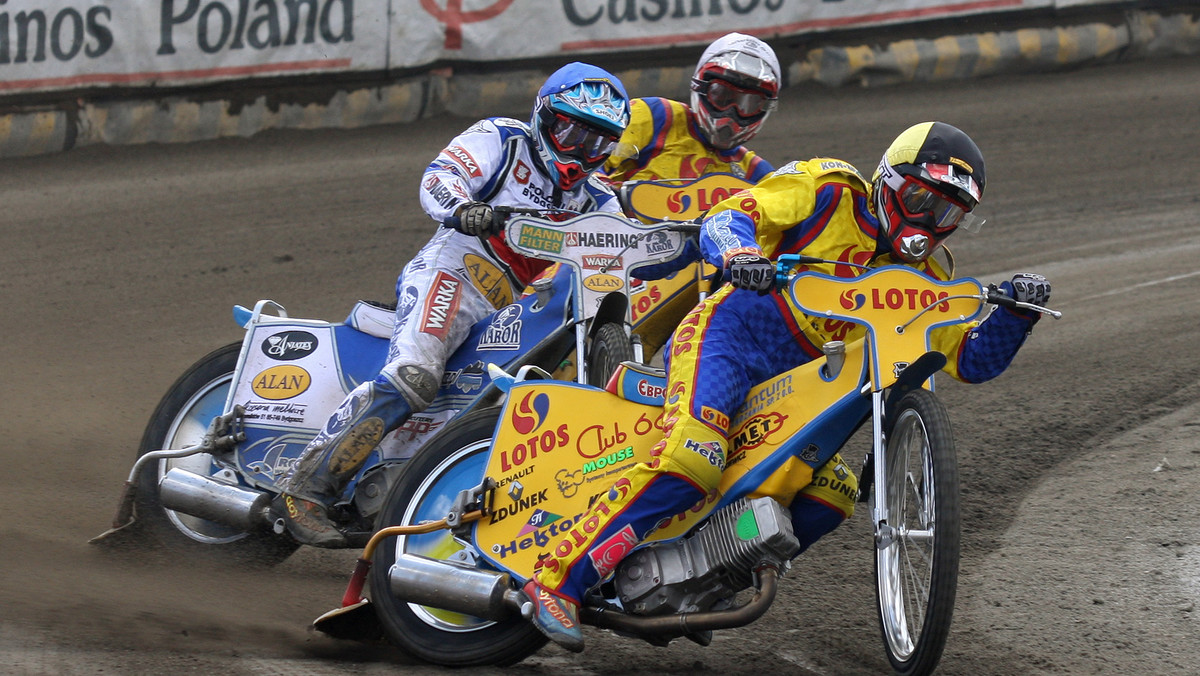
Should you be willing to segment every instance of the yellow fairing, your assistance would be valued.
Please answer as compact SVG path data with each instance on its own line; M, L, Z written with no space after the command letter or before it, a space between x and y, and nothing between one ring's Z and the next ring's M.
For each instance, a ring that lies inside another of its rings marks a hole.
M747 492L753 497L770 496L787 506L797 493L812 482L813 468L796 455L790 456L776 469L760 480L757 475L764 463L790 438L819 415L847 396L863 396L858 391L864 377L864 341L860 339L847 345L844 366L834 379L829 379L823 370L826 363L823 358L802 365L752 389L745 404L732 420L728 457L720 488L722 495L731 491Z
M753 184L739 177L726 173L711 173L696 179L670 179L627 182L622 188L622 199L630 213L645 223L693 220L707 212L711 207ZM706 263L696 263L665 279L644 281L630 293L633 332L643 338L647 354L652 354L663 345L684 314L699 301L699 279L715 274L716 268Z
M702 215L718 203L753 185L744 179L727 173L713 173L694 179L638 181L625 184L622 188L623 199L631 214L647 223L663 221L690 221Z
M950 282L940 282L904 266L890 266L872 271L856 278L844 279L813 273L796 275L789 289L792 302L810 315L844 319L869 328L880 339L871 341L877 373L873 374L873 388L880 390L894 383L901 369L929 350L929 332L939 326L968 322L981 313L983 304L978 297L982 289L975 279L966 278Z
M476 523L476 544L494 563L528 578L539 555L547 553L586 511L592 499L608 490L621 473L638 462L650 461L650 449L662 436L662 408L628 402L608 392L567 383L546 381L518 385L511 390L486 473L498 482L493 515Z

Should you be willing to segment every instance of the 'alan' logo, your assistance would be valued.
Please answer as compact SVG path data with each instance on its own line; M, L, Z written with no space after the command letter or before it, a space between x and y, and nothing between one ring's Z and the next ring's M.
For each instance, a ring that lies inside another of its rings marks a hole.
M256 376L252 383L252 391L259 397L269 400L279 400L288 399L299 395L306 391L311 384L311 377L309 373L300 367L292 365L281 365L267 369Z

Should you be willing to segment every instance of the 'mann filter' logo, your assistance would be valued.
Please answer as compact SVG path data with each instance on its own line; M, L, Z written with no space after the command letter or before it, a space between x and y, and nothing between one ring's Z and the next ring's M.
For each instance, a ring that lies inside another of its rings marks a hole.
M312 334L305 331L288 331L275 334L266 338L261 345L262 352L271 359L283 361L290 361L300 359L313 353L318 345L318 339Z

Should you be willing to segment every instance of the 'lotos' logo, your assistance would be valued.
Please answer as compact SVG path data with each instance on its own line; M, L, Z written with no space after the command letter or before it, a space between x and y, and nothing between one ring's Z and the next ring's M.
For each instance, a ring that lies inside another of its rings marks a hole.
M668 209L673 213L679 214L687 212L691 204L691 197L687 194L681 191L668 196L667 201Z
M529 392L517 407L512 416L512 424L514 429L522 435L531 433L539 428L548 416L549 398L545 392L537 393Z
M865 304L867 298L862 294L856 294L854 290L849 290L842 293L840 300L842 307L848 310L857 310Z
M317 349L318 341L314 334L304 331L289 331L272 335L265 339L261 345L261 349L264 354L274 360L289 361L300 359L313 353Z
M881 289L875 288L870 290L870 298L854 289L844 292L841 297L840 302L843 307L850 310L859 309L869 301L872 309L881 310L887 309L894 310L904 309L917 310L936 307L939 312L949 312L950 304L943 301L950 295L945 291L936 292L930 289L895 288Z

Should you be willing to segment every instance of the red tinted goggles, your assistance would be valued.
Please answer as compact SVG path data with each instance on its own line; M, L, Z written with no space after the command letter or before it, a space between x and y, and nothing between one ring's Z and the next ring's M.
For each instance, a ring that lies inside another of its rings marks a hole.
M726 81L718 79L694 81L695 90L705 95L709 103L715 110L723 112L735 107L741 117L751 117L765 113L773 109L777 100L768 94L758 90L743 88Z
M901 207L908 219L931 219L935 234L947 233L960 225L970 214L968 208L957 200L948 197L923 181L913 176L905 176L904 183L896 193Z
M549 137L560 152L581 158L588 162L602 161L610 155L618 143L618 137L598 130L570 117L556 112L549 128Z

